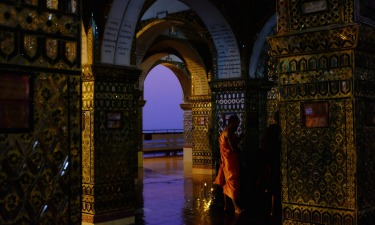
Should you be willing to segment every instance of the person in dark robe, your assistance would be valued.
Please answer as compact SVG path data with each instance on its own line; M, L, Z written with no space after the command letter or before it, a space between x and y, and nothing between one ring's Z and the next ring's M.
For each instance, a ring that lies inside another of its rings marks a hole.
M281 215L281 160L280 156L281 154L281 131L279 113L278 111L274 113L273 118L275 122L274 124L270 124L265 130L262 137L261 142L261 151L262 163L261 174L259 179L259 183L261 187L266 194L271 197L270 208L269 215L277 217Z

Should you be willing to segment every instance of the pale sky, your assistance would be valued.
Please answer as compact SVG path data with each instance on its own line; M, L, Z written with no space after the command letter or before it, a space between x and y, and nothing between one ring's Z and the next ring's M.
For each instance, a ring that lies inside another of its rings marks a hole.
M158 65L151 70L147 76L144 85L144 98L147 102L143 108L143 130L168 129L183 129L183 112L179 105L183 102L182 88L177 78L173 72L166 67L161 65Z

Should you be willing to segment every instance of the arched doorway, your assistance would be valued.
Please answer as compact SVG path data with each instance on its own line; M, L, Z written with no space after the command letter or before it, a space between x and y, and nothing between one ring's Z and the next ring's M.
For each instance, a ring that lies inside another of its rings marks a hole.
M243 61L247 54L245 50L251 48L246 44L238 41L230 25L217 7L209 1L205 1L198 3L188 0L183 2L183 10L168 11L169 4L162 4L157 7L153 5L164 1L151 1L144 5L142 1L127 1L124 5L123 1L114 1L110 10L104 27L103 40L100 50L100 63L124 69L125 78L129 67L136 70L139 74L139 79L131 81L134 86L133 101L135 114L129 114L136 125L132 131L134 136L138 137L136 147L139 154L142 130L141 121L142 104L134 103L138 100L142 102L142 94L144 90L144 80L149 71L164 57L172 54L181 60L181 64L177 64L166 61L162 63L174 72L180 81L184 94L184 101L181 107L184 109L184 126L185 134L190 137L190 152L193 161L192 166L199 173L212 173L215 169L216 159L218 148L211 140L216 140L218 135L225 125L223 118L229 113L235 113L239 115L242 121L240 131L252 135L252 139L257 139L259 134L256 125L253 130L246 125L248 118L252 118L246 110L250 105L255 114L259 113L258 105L253 103L259 101L257 83L253 86L248 84L247 66L248 60ZM142 16L148 12L155 12L153 17L147 18ZM131 145L126 145L125 152L132 153ZM243 161L248 164L248 160L251 154L247 154ZM129 164L134 166L134 159L128 159ZM134 42L128 38L135 36Z

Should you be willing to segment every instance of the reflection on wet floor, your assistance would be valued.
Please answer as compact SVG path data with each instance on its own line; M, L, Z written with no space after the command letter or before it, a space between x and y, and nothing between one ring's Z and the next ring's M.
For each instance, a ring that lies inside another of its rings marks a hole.
M144 158L143 164L144 168L140 168L136 189L137 194L136 203L136 225L237 225L245 224L250 225L261 225L276 224L269 220L261 217L262 213L257 212L256 208L252 209L245 207L245 212L240 215L235 215L233 211L224 211L222 203L222 194L219 188L212 185L213 175L205 174L192 174L191 165L184 165L183 156L172 156L168 157L152 157Z

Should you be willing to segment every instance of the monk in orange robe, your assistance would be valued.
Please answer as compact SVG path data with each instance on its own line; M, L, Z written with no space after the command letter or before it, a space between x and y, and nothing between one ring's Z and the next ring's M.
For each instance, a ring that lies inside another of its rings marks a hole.
M239 139L235 132L236 132L240 123L239 118L235 115L233 115L229 118L227 127L223 130L219 138L220 149L221 163L217 176L214 183L222 186L224 195L224 209L226 210L227 206L226 201L226 196L231 197L235 210L235 214L241 214L244 210L239 206L238 202L240 185L239 180L240 179L239 172L239 156L238 149Z

